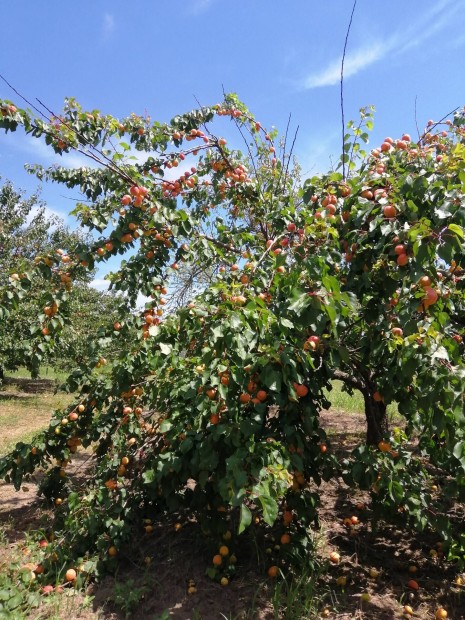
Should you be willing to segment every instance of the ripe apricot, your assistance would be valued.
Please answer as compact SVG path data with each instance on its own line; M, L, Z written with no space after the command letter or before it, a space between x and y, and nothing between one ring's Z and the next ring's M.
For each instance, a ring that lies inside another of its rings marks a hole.
M249 381L246 388L248 393L251 394L255 392L257 388L257 385L255 381Z
M423 302L424 306L427 307L434 304L437 300L438 298L438 294L436 290L430 287L426 287L425 289L425 293L426 297Z
M397 215L397 211L394 205L386 205L383 209L383 214L385 218L390 219L395 218Z
M219 554L217 554L213 557L212 562L215 566L219 566L222 564L223 560L221 555Z
M368 200L372 200L374 196L374 195L372 191L368 189L366 189L361 192L360 196Z
M73 569L68 569L66 572L65 577L68 582L71 582L76 580L77 574L75 570Z
M413 590L418 590L419 588L419 584L414 580L412 579L407 582L407 587Z
M224 557L226 557L229 553L229 548L225 545L221 545L219 549L219 554Z
M303 384L294 383L293 385L295 390L298 397L301 398L305 397L308 393L308 387Z
M289 534L286 533L281 536L280 541L282 545L287 544L288 544L291 542L291 538Z
M421 287L426 288L431 287L431 280L429 276L423 276L419 279L418 283Z
M279 569L277 566L273 565L274 566L269 567L267 573L269 577L273 578L277 577L278 573L279 573Z
M239 398L240 403L245 404L249 403L251 399L251 395L247 393L242 393Z

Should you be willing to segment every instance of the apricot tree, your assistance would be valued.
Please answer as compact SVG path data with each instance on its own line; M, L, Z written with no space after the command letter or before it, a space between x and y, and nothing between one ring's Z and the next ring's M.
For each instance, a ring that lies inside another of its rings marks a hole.
M105 316L115 316L120 302L112 295L98 291L88 285L94 273L81 271L78 275L73 291L69 295L69 317L73 328L64 331L59 340L51 339L45 343L36 317L41 314L51 317L56 314L54 304L54 289L48 278L37 275L30 284L20 304L2 317L0 325L0 381L4 370L14 370L23 365L33 374L37 374L41 362L61 368L71 369L84 358L88 342L96 333ZM80 233L70 231L59 217L47 213L45 205L36 195L26 198L23 192L17 191L10 182L5 182L0 189L0 286L4 291L11 276L15 279L32 267L37 256L58 251L71 253L78 244L89 241Z
M45 343L67 324L67 294L78 274L118 254L125 257L110 278L114 289L123 293L131 309L101 330L101 339L91 343L93 354L67 381L68 389L78 394L72 406L53 415L50 426L29 445L20 444L1 462L0 473L16 485L39 467L48 469L41 489L57 506L57 525L67 536L47 551L49 563L75 556L85 559L97 549L101 561L112 562L137 522L167 513L194 514L206 530L220 537L234 526L238 535L251 525L277 529L283 543L276 562L290 562L308 543L308 527L317 519L320 482L341 474L348 483L371 491L375 504L401 511L417 525L435 527L448 542L451 556L463 554L463 542L441 504L443 499L463 501L463 355L461 350L464 171L462 116L413 142L406 135L399 141L388 140L354 167L348 180L337 172L310 179L299 189L287 155L276 152L274 133L267 133L235 95L228 95L222 104L195 110L162 124L134 115L122 120L82 109L69 99L62 115L42 118L3 101L0 127L8 131L21 128L60 153L75 149L88 156L94 165L79 169L30 167L38 177L79 189L86 199L73 211L81 227L94 235L71 253L37 255L31 273L13 274L1 302L4 314L22 298L36 271L55 283L55 314L39 316ZM341 464L319 420L319 412L329 404L324 391L335 377L365 394L368 439ZM66 476L66 466L80 445L94 447L95 474L84 489L73 489ZM224 116L234 123L244 143L246 155L212 132ZM406 427L389 431L384 408L388 402L397 402ZM115 346L108 375L94 372L101 360L101 343L110 339ZM180 280L194 297L167 314L165 310ZM211 575L220 578L234 569L228 552L215 554ZM446 481L442 499L432 495L430 480L434 468L440 468ZM358 141L347 146L345 157L359 153ZM148 300L143 311L136 311L140 294Z

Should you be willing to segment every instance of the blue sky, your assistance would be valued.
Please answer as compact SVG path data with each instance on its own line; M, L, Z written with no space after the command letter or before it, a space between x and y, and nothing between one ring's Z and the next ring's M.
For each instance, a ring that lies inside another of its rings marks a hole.
M75 3L50 0L46 2L3 2L1 29L2 41L0 72L32 101L36 96L57 112L66 96L73 96L85 107L119 116L146 112L155 119L168 121L173 115L196 107L196 100L210 104L221 100L222 90L235 91L263 124L284 130L290 113L293 127L300 126L295 152L305 171L324 171L330 167L330 157L337 161L340 150L340 118L339 79L341 55L353 0L329 0L321 2L306 0L236 0L232 3L221 0L82 0ZM452 109L465 103L465 0L358 0L349 40L345 74L345 119L356 118L360 107L373 103L376 107L375 126L371 143L375 147L386 135L399 136L405 131L415 135L415 100L420 128L431 118L436 120ZM11 139L0 133L0 175L31 192L38 183L23 172L24 162L50 164L60 159L36 141ZM72 208L72 195L64 188L43 188L43 196L52 210L65 216ZM0 97L18 99L4 84L0 83ZM77 156L68 163L82 163Z

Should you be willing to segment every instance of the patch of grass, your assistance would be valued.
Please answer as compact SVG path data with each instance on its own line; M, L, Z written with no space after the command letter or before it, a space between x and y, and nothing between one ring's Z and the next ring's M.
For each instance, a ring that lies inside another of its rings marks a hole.
M60 371L51 367L45 366L40 369L38 379L46 379L55 381L58 383L62 383L68 377L69 373L64 371ZM31 375L29 371L24 367L20 367L15 371L8 373L8 377L13 378L19 378L30 379Z
M321 606L323 595L322 588L318 586L319 572L313 569L303 568L302 572L291 579L284 579L276 584L272 596L271 600L273 607L273 616L274 620L306 620L312 617L318 617L318 610Z
M283 575L272 585L260 584L250 604L250 608L236 616L220 614L224 620L253 620L259 617L273 618L273 620L306 620L319 617L319 613L326 595L325 589L321 587L320 578L323 568L304 566L299 574L287 576L285 579Z
M364 413L364 402L362 394L358 391L354 391L353 396L342 390L344 384L340 381L332 381L332 389L325 392L325 395L331 403L331 409L349 412Z
M364 400L362 395L358 390L354 390L352 396L343 390L343 382L339 381L332 381L332 389L325 392L326 397L331 403L331 408L335 410L350 413L364 413ZM387 413L390 420L393 421L400 418L396 403L388 404Z
M52 412L56 409L64 407L73 399L69 394L57 393L26 394L16 391L10 393L10 389L7 393L0 392L0 455L4 454L13 448L15 444L21 441L26 442L30 441L35 434L46 427L51 417Z
M127 619L131 617L133 613L150 590L146 583L142 583L139 588L133 579L128 579L130 580L115 582L113 595L111 597L116 606L124 612Z

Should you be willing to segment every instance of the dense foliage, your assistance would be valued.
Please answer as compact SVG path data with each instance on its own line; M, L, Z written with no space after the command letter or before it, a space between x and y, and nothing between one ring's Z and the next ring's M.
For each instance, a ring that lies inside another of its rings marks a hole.
M67 309L66 291L79 273L119 254L125 257L111 278L113 289L123 292L134 308L139 294L149 298L143 312L127 312L101 332L102 342L113 341L116 351L109 374L96 373L101 345L96 339L93 356L69 376L68 389L79 393L72 407L55 413L47 430L30 445L20 445L1 463L0 472L18 487L25 476L42 466L49 469L41 489L57 506L57 525L67 536L46 549L49 563L75 556L88 559L97 550L101 561L111 561L140 518L155 519L168 512L197 516L205 530L221 538L235 524L235 536L250 526L277 531L282 543L276 562L284 565L297 558L308 542L308 527L317 520L320 482L341 475L348 484L370 491L374 505L421 528L432 527L446 540L449 557L463 559L465 539L447 512L450 502L465 500L463 320L463 269L465 198L465 151L462 115L426 131L415 144L407 134L398 140L387 139L368 155L359 147L372 123L370 110L363 110L360 126L352 126L343 157L351 173L347 179L337 170L300 183L287 154L276 153L275 134L267 132L232 94L221 104L196 110L162 124L135 115L119 120L96 111L87 114L71 99L61 116L43 120L4 101L1 127L8 131L21 127L59 153L75 149L88 155L99 166L79 169L31 167L38 177L79 189L87 199L73 211L81 227L95 234L69 253L36 257L34 270L55 283L58 314L40 317L45 342L59 330ZM368 440L341 463L319 420L319 411L328 404L323 392L335 377L364 393ZM84 489L73 489L65 469L79 445L95 448L95 474ZM23 296L34 277L33 271L12 276L2 302L4 313ZM223 116L232 121L244 143L246 155L212 134ZM163 310L180 281L193 284L192 300L167 314ZM233 570L228 548L214 558L211 575L218 578ZM396 401L405 424L391 430L387 425L386 404ZM442 481L441 494L433 490L432 482L439 475Z
M11 307L9 313L4 314L0 323L0 375L24 365L33 375L37 374L41 362L62 369L72 369L86 358L88 342L96 338L99 328L111 319L116 320L120 303L114 295L100 292L90 286L92 272L82 271L76 277L73 288L66 287L69 308L67 318L72 327L61 333L59 338L44 340L42 332L43 327L37 322L37 317L56 317L56 321L61 325L53 284L45 274L38 274L28 286L20 304ZM78 232L71 232L57 216L49 215L44 205L37 196L26 197L6 181L0 189L0 287L4 290L8 288L9 278L15 274L19 276L32 268L37 257L59 253L70 254L81 244L89 242L91 237ZM105 354L110 355L112 350L105 346Z

